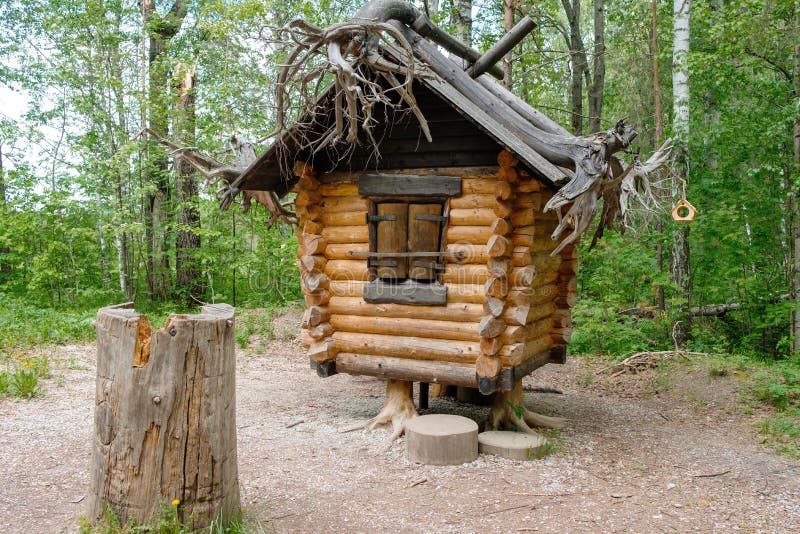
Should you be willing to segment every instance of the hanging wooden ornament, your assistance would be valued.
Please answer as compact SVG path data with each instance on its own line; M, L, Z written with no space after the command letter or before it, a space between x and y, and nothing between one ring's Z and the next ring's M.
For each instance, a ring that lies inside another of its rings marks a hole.
M671 211L672 218L678 222L691 222L696 218L698 211L689 201L683 198L677 202Z

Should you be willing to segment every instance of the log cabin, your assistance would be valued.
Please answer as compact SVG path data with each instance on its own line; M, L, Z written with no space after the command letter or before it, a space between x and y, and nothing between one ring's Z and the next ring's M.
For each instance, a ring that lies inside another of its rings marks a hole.
M269 149L241 173L233 185L240 190L273 192L277 198L291 194L297 219L298 263L307 307L302 323L310 364L322 378L338 373L375 376L387 380L387 397L400 396L403 409L388 406L374 422L388 422L401 412L410 413L411 383L452 385L478 389L482 395L503 394L493 413L493 420L510 419L522 430L526 423L557 427L562 422L526 413L523 421L508 405L522 405L521 379L546 363L564 363L572 326L571 307L576 300L577 232L585 229L571 206L579 205L594 217L602 179L609 176L609 158L635 136L635 130L625 126L579 139L500 85L490 74L496 74L495 62L514 44L502 41L483 56L446 35L410 4L394 0L376 0L364 7L354 20L376 21L399 34L409 54L398 52L399 47L354 34L328 48L336 76L349 68L360 76L362 92L377 90L381 97L369 103L351 97L342 79L322 90L293 123L287 124ZM341 63L340 53L356 40L364 49L350 63ZM557 241L565 226L575 228L574 236ZM443 54L437 44L464 58L456 60Z

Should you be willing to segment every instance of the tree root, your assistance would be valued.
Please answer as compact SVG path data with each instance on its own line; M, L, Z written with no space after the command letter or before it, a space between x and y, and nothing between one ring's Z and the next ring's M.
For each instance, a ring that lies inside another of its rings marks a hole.
M545 416L528 410L524 404L521 380L517 380L514 390L502 392L496 392L488 420L486 424L487 430L495 430L513 425L518 431L530 434L538 434L530 427L540 427L558 429L565 427L568 420L563 418Z
M391 423L393 431L386 444L381 448L380 452L384 452L390 448L394 441L404 433L407 423L418 415L412 399L412 382L390 379L386 383L386 403L378 415L367 421L345 429L341 432L349 432L366 428L371 431L378 426Z

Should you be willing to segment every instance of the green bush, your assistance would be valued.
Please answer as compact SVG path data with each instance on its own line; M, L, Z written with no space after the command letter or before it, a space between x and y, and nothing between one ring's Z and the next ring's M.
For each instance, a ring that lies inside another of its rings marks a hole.
M27 369L18 367L11 373L10 388L13 395L24 398L32 398L40 393L38 375L34 369Z

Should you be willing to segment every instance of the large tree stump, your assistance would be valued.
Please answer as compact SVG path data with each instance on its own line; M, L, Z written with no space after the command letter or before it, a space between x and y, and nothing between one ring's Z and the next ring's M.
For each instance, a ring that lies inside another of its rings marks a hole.
M95 425L88 510L89 517L96 521L106 505L116 512L123 525L131 518L138 523L147 523L159 510L161 503L178 501L181 518L196 527L205 526L216 517L228 518L239 513L239 499L235 412L234 309L226 304L204 306L201 315L172 315L163 328L152 332L148 319L136 313L129 303L100 309L95 324L98 339Z

